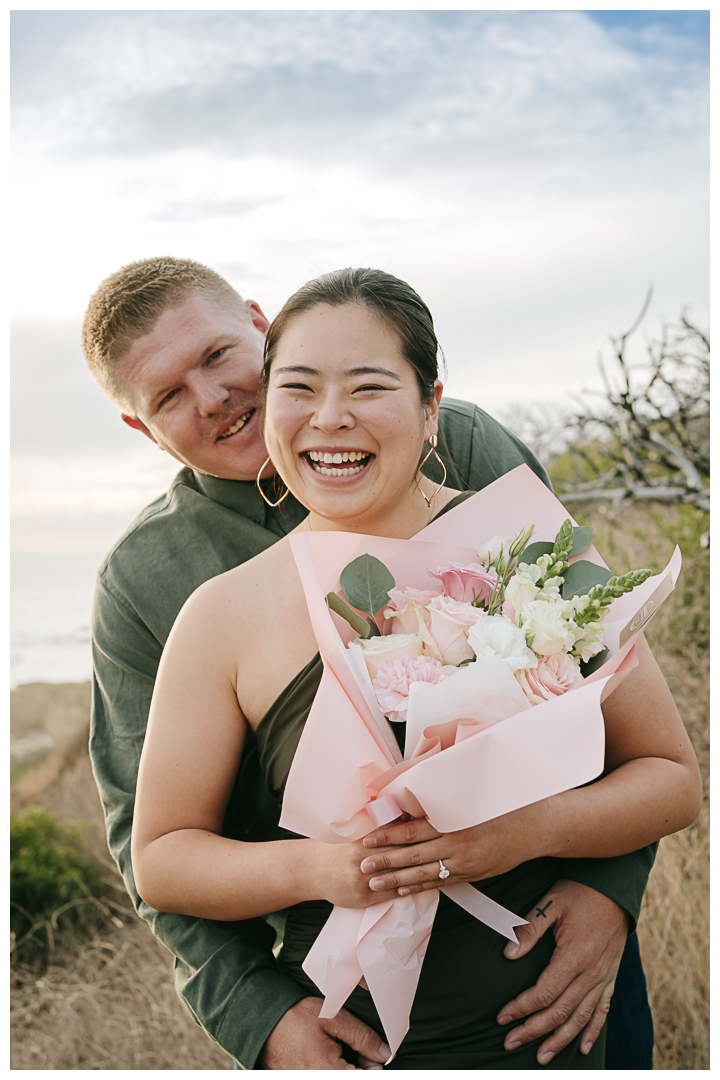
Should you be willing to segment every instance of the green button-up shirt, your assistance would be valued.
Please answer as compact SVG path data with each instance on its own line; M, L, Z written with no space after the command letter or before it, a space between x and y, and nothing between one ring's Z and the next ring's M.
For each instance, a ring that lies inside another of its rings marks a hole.
M268 507L253 484L216 478L183 468L166 494L147 506L112 549L99 569L93 615L94 677L90 753L105 813L108 843L138 913L174 955L176 990L200 1026L246 1069L253 1069L265 1041L278 1021L306 992L279 970L272 951L281 922L277 917L228 922L157 912L141 901L134 883L130 855L131 829L138 768L159 660L175 618L190 594L203 582L257 555L300 523L307 511L290 496L276 510ZM549 485L546 471L520 440L478 407L448 399L441 404L440 451L448 466L448 484L454 488L479 490L519 464L526 463ZM274 840L284 835L278 826L279 808L265 787L250 732L225 820L225 835L250 841ZM591 886L618 901L635 921L654 856L653 847L617 859L567 860L564 876Z

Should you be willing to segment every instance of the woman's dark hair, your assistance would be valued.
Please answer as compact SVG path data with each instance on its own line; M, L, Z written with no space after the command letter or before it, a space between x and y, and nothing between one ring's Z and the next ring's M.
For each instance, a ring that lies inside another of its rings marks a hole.
M427 401L434 396L434 382L438 377L438 345L430 312L418 294L405 282L383 271L364 268L348 268L328 273L305 284L288 300L271 324L266 338L262 373L264 392L267 388L270 370L281 336L294 318L322 304L337 306L355 304L374 312L397 333L401 343L402 353L415 370L422 399Z

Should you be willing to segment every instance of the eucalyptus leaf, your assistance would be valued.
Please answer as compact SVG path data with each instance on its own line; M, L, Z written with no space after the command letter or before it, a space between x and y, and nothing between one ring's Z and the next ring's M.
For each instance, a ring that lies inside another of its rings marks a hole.
M571 556L576 556L581 554L589 548L592 542L593 530L591 527L573 527L573 544Z
M380 560L368 554L364 554L347 565L340 576L340 584L347 601L354 607L375 617L389 601L389 591L395 587L395 580L389 570Z
M553 553L554 547L554 543L545 541L536 541L525 548L520 557L519 561L529 565L534 563L541 555Z
M605 585L609 579L613 576L612 572L589 561L583 560L571 564L563 573L564 581L562 588L562 598L568 600L575 596L587 594L595 585Z
M329 592L326 597L326 601L330 609L334 611L347 621L358 634L364 639L369 638L372 634L373 628L377 634L377 627L369 620L364 618L352 608L339 596L334 592Z
M608 655L609 650L607 648L603 648L597 655L591 658L586 662L581 662L580 667L581 674L585 678L601 667Z

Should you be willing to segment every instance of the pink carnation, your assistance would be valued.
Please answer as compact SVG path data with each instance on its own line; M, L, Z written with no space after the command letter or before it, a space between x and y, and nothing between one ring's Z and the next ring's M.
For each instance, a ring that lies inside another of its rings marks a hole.
M583 681L578 664L565 652L559 652L540 660L536 668L517 671L515 676L531 704L535 705L563 694Z
M429 569L428 573L442 582L444 592L448 597L464 603L481 602L487 604L497 581L497 576L494 570L489 570L479 564L468 564L452 563L445 567L438 567L435 571Z
M442 680L442 666L439 661L427 656L420 656L415 659L406 655L398 659L386 661L380 668L376 677L372 683L380 709L394 720L407 721L408 698L411 684L417 682L436 684Z

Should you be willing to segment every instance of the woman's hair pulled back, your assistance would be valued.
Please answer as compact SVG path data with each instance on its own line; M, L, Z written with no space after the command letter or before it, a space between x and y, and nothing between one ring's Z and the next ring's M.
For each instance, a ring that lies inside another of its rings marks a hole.
M383 271L365 268L348 268L328 273L306 283L288 300L271 324L266 337L263 371L263 386L267 389L270 370L280 339L292 320L301 314L323 304L338 306L354 304L374 312L388 325L394 329L400 340L403 355L415 370L421 396L426 402L434 395L434 383L438 376L438 345L430 312L420 297L407 283Z

